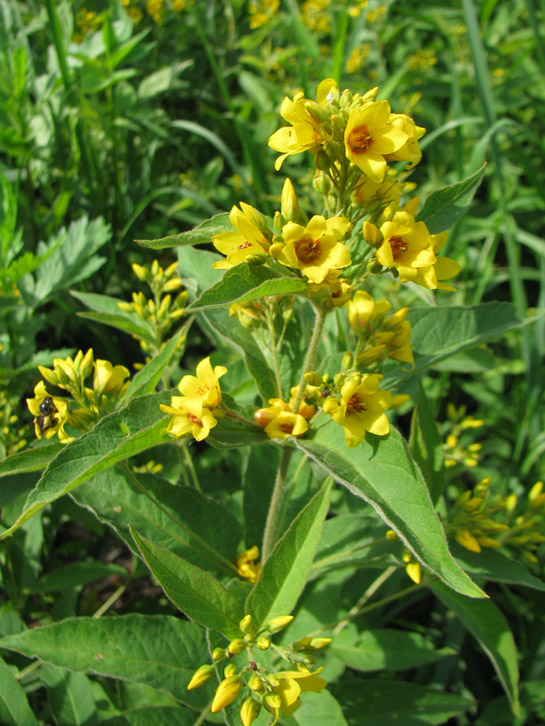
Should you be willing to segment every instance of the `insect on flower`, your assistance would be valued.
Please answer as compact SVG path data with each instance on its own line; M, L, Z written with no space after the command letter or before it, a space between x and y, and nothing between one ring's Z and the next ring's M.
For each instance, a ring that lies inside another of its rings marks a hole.
M48 396L39 404L39 414L35 418L34 422L38 427L42 435L43 435L45 431L56 425L56 419L54 414L58 412L52 398Z

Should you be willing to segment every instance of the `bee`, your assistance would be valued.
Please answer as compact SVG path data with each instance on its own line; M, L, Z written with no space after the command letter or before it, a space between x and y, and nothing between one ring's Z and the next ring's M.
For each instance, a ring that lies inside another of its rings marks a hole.
M52 398L48 396L39 404L39 415L35 417L34 421L43 437L45 431L56 425L57 420L54 414L58 412Z

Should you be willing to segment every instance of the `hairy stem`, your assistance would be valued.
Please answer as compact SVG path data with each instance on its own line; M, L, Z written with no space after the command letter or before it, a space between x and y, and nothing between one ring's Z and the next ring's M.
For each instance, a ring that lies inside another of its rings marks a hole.
M280 513L284 489L285 479L291 452L283 448L268 512L264 534L262 548L262 563L265 563L275 545L278 519Z

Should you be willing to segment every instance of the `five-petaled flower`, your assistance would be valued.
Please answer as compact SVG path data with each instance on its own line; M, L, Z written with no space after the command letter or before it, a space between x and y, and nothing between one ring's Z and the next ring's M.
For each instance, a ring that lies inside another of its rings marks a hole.
M313 672L306 670L279 671L270 678L275 684L272 688L272 694L263 698L263 706L275 717L271 726L277 723L280 713L287 719L301 706L300 693L305 692L313 692L320 693L327 685L327 681L317 675L324 668L320 668Z
M38 439L44 438L50 440L56 433L61 443L66 443L71 440L64 430L64 426L68 418L68 399L61 397L51 396L46 389L44 381L40 381L34 388L35 397L31 399L26 399L28 408L34 417L35 433Z
M349 220L343 217L334 217L327 219L320 215L314 215L306 226L289 221L282 229L283 237L285 244L279 243L272 245L269 252L282 264L289 267L298 269L313 283L322 283L330 271L348 266L351 261L347 248L340 240L344 237L351 227Z

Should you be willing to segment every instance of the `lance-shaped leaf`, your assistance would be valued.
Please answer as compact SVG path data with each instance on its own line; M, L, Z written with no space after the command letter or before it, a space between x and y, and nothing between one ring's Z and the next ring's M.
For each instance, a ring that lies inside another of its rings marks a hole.
M431 233L436 234L448 229L468 210L475 194L482 180L486 163L478 171L461 181L442 188L431 194L427 199L423 208L417 216L417 221L424 221Z
M522 562L507 556L502 552L487 547L478 553L471 552L462 547L455 541L452 546L453 554L467 572L477 578L527 587L538 590L545 591L545 582L531 574Z
M235 303L242 303L254 301L268 296L283 295L289 295L306 292L308 285L304 280L291 276L280 276L270 268L245 262L231 269L227 270L221 280L202 294L198 299L189 306L188 310L193 311L209 307L223 306Z
M171 693L175 698L195 708L205 708L210 696L202 690L187 691L187 685L196 669L209 659L204 629L188 622L171 616L153 616L134 614L101 618L83 617L71 618L11 635L0 640L0 646L78 673L96 674L108 677L145 684L153 688ZM22 719L19 724L27 723Z
M335 637L328 650L343 661L347 665L357 671L370 671L387 669L392 670L404 670L418 667L456 653L452 648L435 649L432 642L418 633L396 629L380 628L365 630L359 634L356 627L352 626L344 629L339 635Z
M407 317L412 327L411 345L413 349L415 364L414 368L398 367L384 376L389 388L395 386L402 380L456 353L481 345L502 335L511 330L534 322L542 318L545 313L541 311L522 320L517 317L515 307L509 302L491 302L468 307L461 306L416 308L411 309Z
M519 715L520 708L518 690L519 673L518 668L517 651L513 636L505 618L491 600L470 600L444 587L442 583L437 582L432 585L432 590L447 607L454 611L466 627L475 637L489 658L498 676L511 705L514 714Z
M159 404L170 401L170 391L133 399L127 406L101 419L93 429L65 446L49 464L35 488L30 492L20 516L12 526L2 534L1 538L8 536L44 506L70 491L100 472L104 471L118 462L168 440L166 431L167 417L159 408Z
M343 704L343 712L349 726L419 726L430 725L439 726L446 723L451 718L462 712L475 707L475 703L463 697L440 690L410 683L372 679L343 679L339 683L331 684L330 689L338 702Z
M38 722L35 717L29 705L25 692L6 663L0 658L0 722L5 725L22 726L37 726Z
M38 471L45 468L54 457L63 449L63 445L58 442L54 442L19 452L8 457L0 462L0 477L30 472Z
M296 518L276 545L263 567L258 580L248 597L246 603L246 612L251 614L254 621L259 628L264 625L271 619L278 616L289 615L295 606L306 582L322 532L324 521L328 511L332 482L327 482Z
M342 428L332 421L328 421L314 431L314 438L295 440L296 446L303 451L355 495L369 502L386 523L395 531L417 559L453 589L471 597L481 597L485 594L470 579L455 561L449 551L442 525L435 511L423 477L412 457L406 443L399 433L392 427L387 437L374 437L368 434L365 440L357 447L350 449L346 446Z
M146 340L151 343L155 343L155 334L149 323L143 320L134 312L123 311L118 304L124 301L109 296L92 293L84 293L79 291L71 290L71 295L95 312L79 312L79 316L105 324Z
M171 552L155 545L149 540L131 529L131 533L146 563L172 602L191 619L205 627L222 632L228 639L241 634L239 624L244 614L242 605L219 581L206 572Z
M175 485L156 475L135 473L114 467L80 486L70 494L77 503L89 509L102 521L108 524L136 552L134 542L129 531L129 525L156 544L171 551L198 566L223 575L235 572L233 567L242 537L242 528L236 516L220 503L193 488Z
M422 385L420 384L411 422L409 445L412 455L419 466L427 483L433 503L437 502L444 488L443 445L434 415Z
M154 240L134 240L139 244L146 247L154 249L160 249L190 245L196 245L210 243L212 236L227 231L235 231L230 222L228 213L221 213L205 221L197 227L191 230L181 233Z

